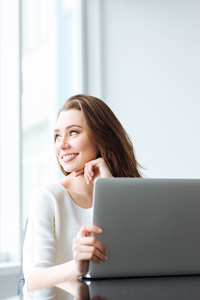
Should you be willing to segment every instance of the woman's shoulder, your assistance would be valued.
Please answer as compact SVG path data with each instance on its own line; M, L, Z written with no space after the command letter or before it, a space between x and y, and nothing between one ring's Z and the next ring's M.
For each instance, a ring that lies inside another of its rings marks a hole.
M39 201L45 201L45 199L49 201L51 200L49 199L53 200L53 202L58 200L65 199L67 198L65 197L69 197L67 192L60 182L60 180L57 180L57 181L44 185L38 188L34 193L32 198L35 200L34 202L38 200Z
M55 197L59 195L65 194L65 189L60 182L60 180L56 180L56 181L39 187L35 192L34 195L42 195L55 196Z
M65 197L69 197L65 189L61 184L59 180L56 181L42 186L38 188L32 196L31 205L31 210L37 211L38 213L38 210L45 210L49 211L49 210L53 212L55 208L55 206L60 205L58 204L67 198Z

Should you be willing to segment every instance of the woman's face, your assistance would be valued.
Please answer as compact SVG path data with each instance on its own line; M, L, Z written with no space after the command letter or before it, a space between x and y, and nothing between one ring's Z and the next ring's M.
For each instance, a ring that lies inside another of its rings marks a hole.
M93 142L90 136L88 127L86 123L83 115L81 111L72 109L72 110L65 111L61 112L57 120L55 128L55 152L58 159L64 170L69 173L83 169L86 163L97 158L97 146Z

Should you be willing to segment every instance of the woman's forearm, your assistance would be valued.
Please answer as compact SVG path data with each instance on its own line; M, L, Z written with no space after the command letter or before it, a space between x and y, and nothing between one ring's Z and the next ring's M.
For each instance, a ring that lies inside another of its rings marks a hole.
M59 265L43 269L39 269L33 272L30 276L27 285L28 291L31 292L38 289L48 288L53 287L58 284L69 280L73 280L77 278L77 275L74 260L69 261L69 262Z

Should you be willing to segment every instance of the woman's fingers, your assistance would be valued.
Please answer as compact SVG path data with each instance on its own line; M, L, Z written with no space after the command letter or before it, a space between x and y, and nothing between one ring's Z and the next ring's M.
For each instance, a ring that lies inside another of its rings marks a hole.
M77 177L84 174L84 168L80 170L74 172L74 176Z
M81 237L88 236L88 234L94 233L98 234L102 233L102 229L99 227L94 225L90 225L84 224L86 225L82 225L77 235L77 237Z
M107 259L106 255L107 251L106 247L104 246L102 242L99 241L96 237L91 235L91 233L101 233L102 229L97 226L93 225L82 225L82 226L73 242L73 252L75 261L91 260L95 262L97 262L106 261Z
M88 237L78 237L73 240L74 250L80 250L80 251L84 249L82 246L89 246L85 248L91 251L95 251L96 248L97 250L97 251L102 253L103 255L108 252L107 251L106 247L104 246L102 242L99 241L96 237L92 236Z
M88 184L89 184L94 181L95 178L99 177L100 173L101 161L98 159L91 161L85 164L85 168L84 173L85 179L87 183Z
M104 254L95 247L93 246L84 245L80 246L77 252L75 251L76 245L74 248L75 253L75 257L74 258L79 261L82 260L91 260L98 263L104 261L108 260L107 259L106 255Z
M112 177L112 175L109 170L107 165L103 159L104 158L97 158L97 159L90 161L86 163L84 168L80 170L74 172L74 176L77 177L83 174L87 183L88 184L93 183L95 178L101 177L103 178Z
M87 184L89 184L94 181L95 178L101 177L103 178L112 177L112 175L109 170L108 167L105 162L102 158L97 158L97 159L90 161L89 162L85 164L84 174Z
M103 261L97 257L96 256L91 254L92 253L78 253L78 254L74 256L74 259L77 261L88 261L90 260L96 263L100 263Z

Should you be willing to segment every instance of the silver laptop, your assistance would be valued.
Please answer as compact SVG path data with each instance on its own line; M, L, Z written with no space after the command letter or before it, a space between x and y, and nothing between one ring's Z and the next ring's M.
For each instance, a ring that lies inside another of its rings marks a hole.
M90 266L89 271L91 278L128 277L180 275L200 274L200 179L158 179L111 178L107 179L97 179L94 184L94 209L93 224L100 226L103 230L102 234L96 235L104 244L108 250L108 260L99 264L90 262Z

